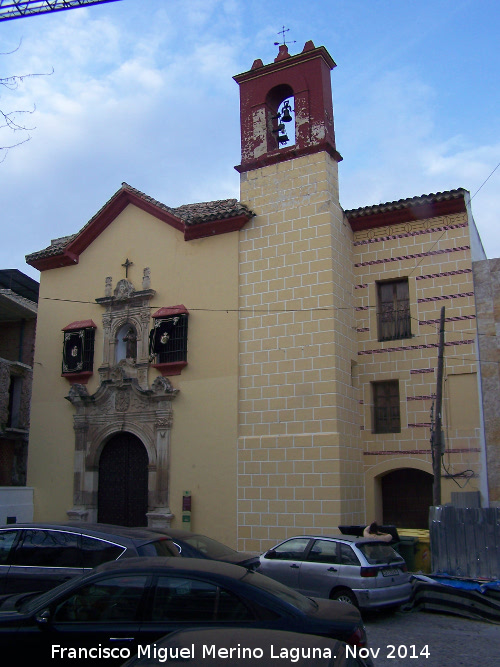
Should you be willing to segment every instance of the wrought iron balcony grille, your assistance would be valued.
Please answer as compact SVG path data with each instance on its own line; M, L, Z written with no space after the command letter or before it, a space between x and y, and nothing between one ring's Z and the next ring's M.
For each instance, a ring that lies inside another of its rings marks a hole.
M66 331L64 335L63 355L62 370L63 373L76 373L84 371L93 371L95 328L88 328L71 331Z
M160 364L183 361L187 361L187 348L188 318L188 314L180 314L172 317L164 318L159 318L155 320L154 328L151 332L150 339L150 353L156 357L156 362Z
M402 339L411 337L411 319L409 306L402 306L396 309L384 307L377 315L378 319L378 327L379 341Z

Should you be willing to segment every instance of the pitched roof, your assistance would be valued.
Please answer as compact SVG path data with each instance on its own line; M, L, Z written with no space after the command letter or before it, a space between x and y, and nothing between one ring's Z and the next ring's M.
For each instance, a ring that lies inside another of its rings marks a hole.
M443 215L448 215L466 211L466 198L469 192L462 188L452 190L413 197L395 201L343 211L350 222L353 232L400 222L408 222L413 220L426 219Z
M80 255L115 218L130 204L134 205L156 217L182 232L186 241L230 232L241 229L254 213L236 199L229 199L183 205L175 208L166 205L123 182L122 186L110 199L86 224L78 233L52 240L49 247L25 256L27 263L41 270L76 264Z

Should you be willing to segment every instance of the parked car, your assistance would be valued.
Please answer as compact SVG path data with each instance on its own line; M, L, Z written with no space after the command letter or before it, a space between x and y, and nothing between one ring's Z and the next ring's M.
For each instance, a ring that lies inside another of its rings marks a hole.
M178 551L171 538L145 528L132 528L101 524L79 523L56 524L42 523L31 523L27 524L11 524L0 527L0 594L28 591L42 591L50 589L68 579L86 572L103 562L137 556L178 556Z
M86 658L95 665L101 659L109 664L111 658L127 659L142 646L153 642L170 632L191 627L239 627L283 629L333 638L361 647L366 646L366 632L359 611L353 606L334 601L309 599L269 578L235 565L209 559L153 558L133 558L105 563L94 569L92 573L70 581L42 594L20 594L6 597L0 605L0 653L6 664L13 664L21 649L24 663L34 659L45 664L48 658L59 659Z
M158 667L161 659L181 660L183 667L211 667L222 664L226 667L276 667L277 660L283 660L288 666L291 662L295 667L365 667L369 664L358 655L357 647L349 647L344 643L330 638L279 630L243 628L218 628L193 628L174 632L149 645L141 647L140 653L124 663L123 667Z
M401 605L410 599L412 589L405 561L393 548L386 543L374 539L343 535L337 536L310 536L291 537L261 555L258 571L297 590L303 594L347 602L362 609L369 609Z
M237 551L224 544L204 535L182 530L169 528L167 532L172 539L179 550L181 556L191 558L204 558L223 561L243 566L249 569L256 569L259 565L259 555Z

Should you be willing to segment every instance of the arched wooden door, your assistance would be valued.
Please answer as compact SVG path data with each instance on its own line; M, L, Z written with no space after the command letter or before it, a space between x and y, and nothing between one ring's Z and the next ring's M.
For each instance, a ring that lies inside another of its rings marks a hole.
M102 451L99 462L98 493L98 522L127 526L147 526L146 514L148 509L148 457L146 449L140 440L133 434L124 432L114 436L107 442Z
M432 504L433 498L432 492L433 482L433 475L420 470L411 468L403 468L391 472L385 475L382 480L383 523L403 528L420 529L428 529L429 508Z

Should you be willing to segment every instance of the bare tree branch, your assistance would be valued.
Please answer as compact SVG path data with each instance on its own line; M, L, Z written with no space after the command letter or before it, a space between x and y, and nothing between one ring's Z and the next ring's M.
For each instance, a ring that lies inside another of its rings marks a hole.
M26 137L10 145L4 146L0 145L0 163L4 162L7 156L9 150L22 144L32 139L28 132L35 130L35 127L28 127L18 120L19 116L35 114L36 108L34 104L32 110L17 110L5 111L0 108L0 130L6 129L14 133L21 132L27 133ZM20 75L15 75L4 77L0 77L0 85L10 91L17 90L20 84L26 79L41 76L51 76L54 72L53 67L51 72L43 73L32 73ZM20 49L21 43L12 51L5 53L0 53L0 55L9 55Z

